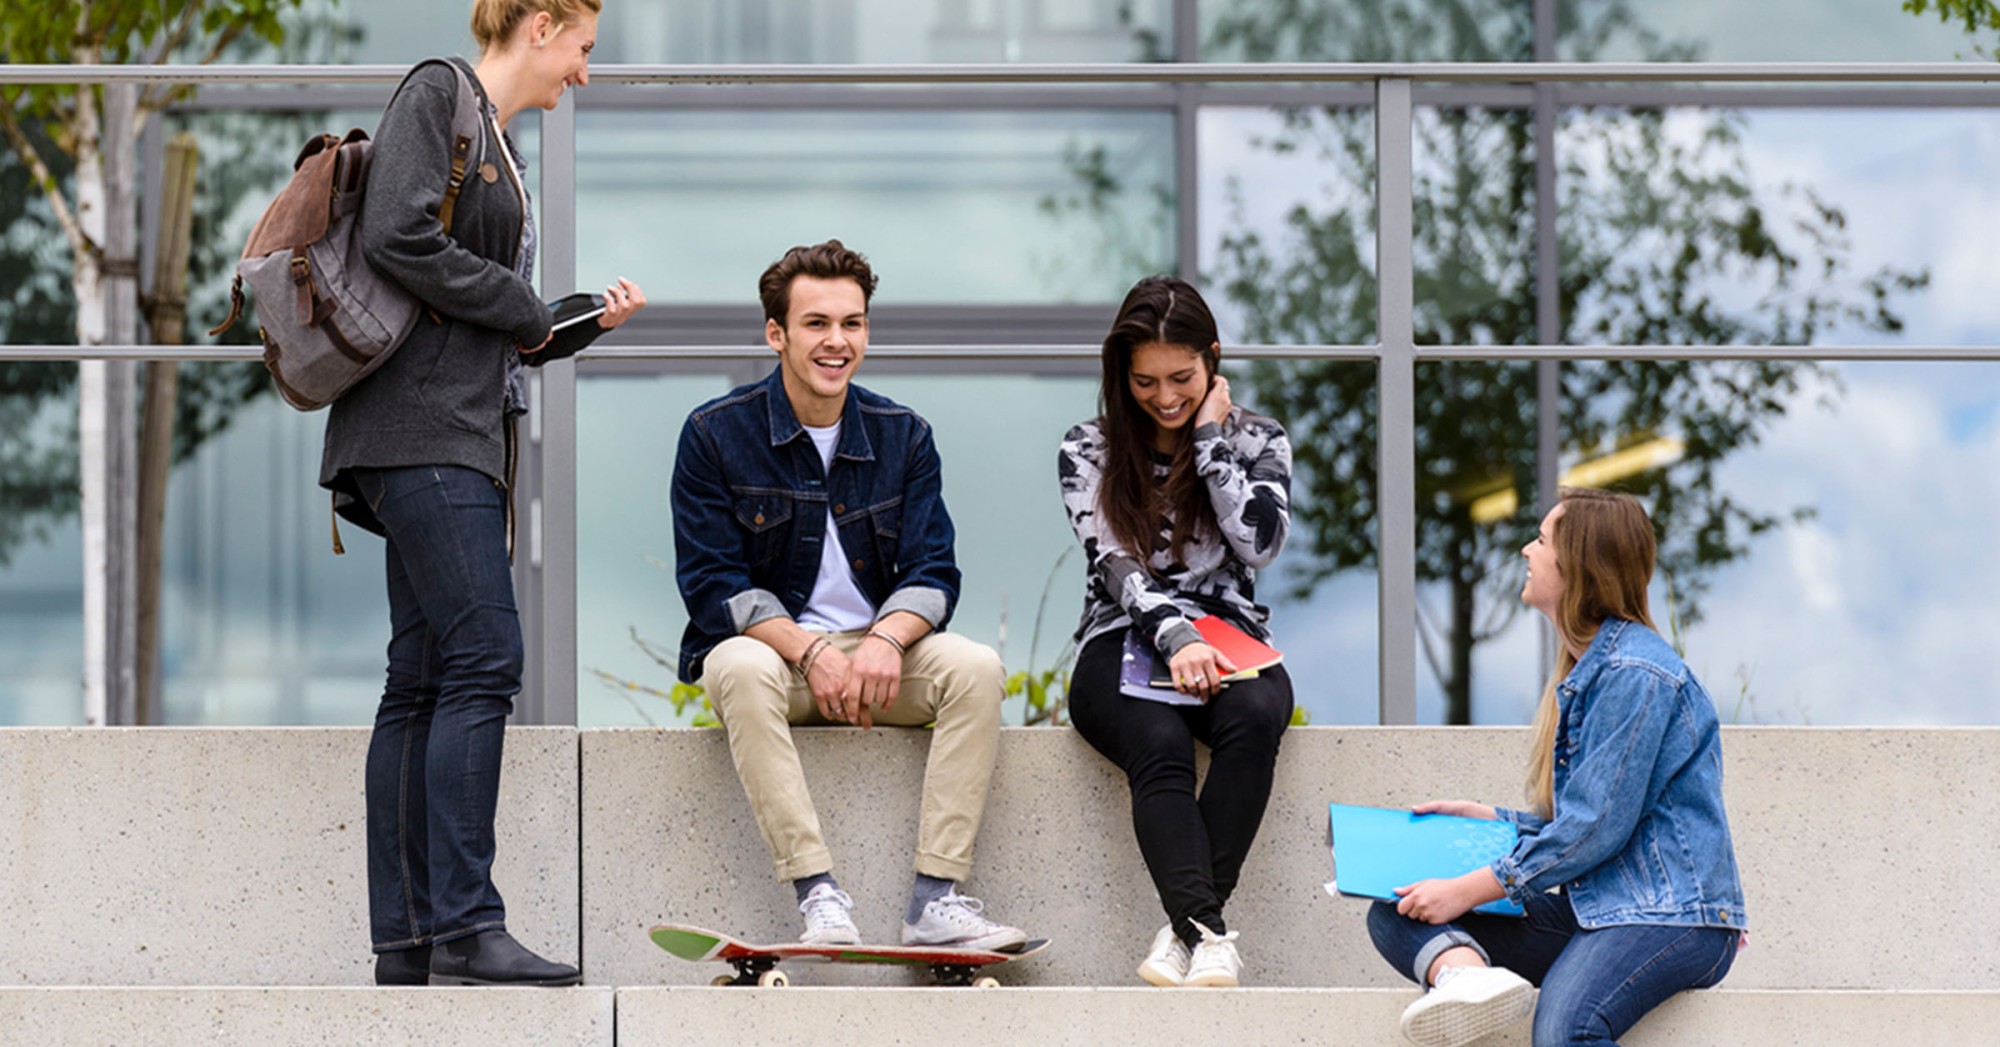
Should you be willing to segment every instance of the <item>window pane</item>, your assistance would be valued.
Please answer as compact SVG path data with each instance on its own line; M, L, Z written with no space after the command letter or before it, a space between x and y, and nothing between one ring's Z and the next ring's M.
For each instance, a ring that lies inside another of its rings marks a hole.
M956 555L965 579L951 630L1000 649L1009 671L1050 668L1062 651L1082 610L1083 570L1060 501L1054 465L1057 444L1069 426L1095 413L1096 379L1000 375L924 376L878 373L864 377L865 386L910 406L931 422L943 466L944 494L957 531ZM673 669L653 663L631 637L634 632L672 663L687 619L673 577L669 493L674 449L687 410L741 382L763 377L762 367L735 377L587 377L579 383L579 722L590 725L676 722L664 699L622 686L625 681L662 691L671 689ZM1023 699L1007 700L1008 722L1021 722Z
M646 287L654 301L680 303L754 303L757 276L792 245L838 237L868 256L882 278L881 300L899 303L1043 303L1116 302L1138 276L1173 268L1173 121L1167 113L863 112L809 113L732 112L584 113L579 133L579 281L587 287L624 275Z
M1521 0L1388 0L1381 2L1350 0L1307 0L1301 3L1277 4L1262 0L1198 0L1203 61L1319 61L1348 62L1477 61L1490 62L1529 61L1532 57L1532 4Z
M601 13L595 61L623 63L871 63L1118 62L1155 60L1172 53L1171 0L798 0L611 0ZM309 62L408 63L438 53L476 54L467 3L415 4L391 0L307 0L300 10L286 12L288 60ZM269 60L264 56L237 56L249 60Z
M2000 665L1983 637L2000 624L1993 602L1991 471L2000 403L2000 364L1888 362L1806 365L1706 364L1685 369L1605 363L1575 366L1570 392L1600 406L1587 420L1573 406L1565 461L1658 436L1683 440L1685 452L1662 481L1645 481L1674 513L1667 537L1681 627L1691 664L1715 694L1726 721L1832 724L1994 722L1984 683ZM1564 156L1588 171L1582 197L1620 202L1576 208L1612 233L1566 250L1566 264L1598 271L1611 289L1582 295L1572 337L1617 343L1635 332L1663 341L1763 340L1989 346L2000 342L1987 285L2000 253L1986 235L2000 209L1989 173L2000 160L2000 116L1985 111L1781 111L1740 113L1725 125L1740 149L1709 155L1637 152L1679 202L1621 230L1607 216L1644 213L1610 191L1621 143L1638 141L1644 117L1598 113L1608 126L1565 125ZM1643 259L1680 256L1692 213L1711 213L1723 230L1714 243L1737 243L1742 230L1768 231L1754 263L1737 248L1675 276L1687 287L1668 296ZM1678 110L1663 117L1661 137L1685 144L1711 142L1720 114ZM1663 588L1656 585L1655 616L1667 619ZM1781 273L1775 251L1793 259Z
M207 377L184 366L183 389L205 382L214 388L208 398L227 424L174 470L169 485L162 574L162 636L163 722L171 724L369 724L381 693L389 626L381 540L349 525L342 528L347 554L336 558L330 548L330 501L317 485L324 418L294 411L264 391L246 403L223 405L235 389L269 385L258 364L207 365Z
M0 363L0 666L0 726L82 724L84 711L81 671L83 662L81 521L76 508L77 477L75 364ZM9 331L10 342L50 337L49 332ZM52 341L74 340L73 331L54 334Z
M1975 41L1955 25L1943 23L1933 12L1920 16L1904 12L1900 3L1869 0L1766 0L1757 4L1725 0L1690 0L1669 4L1611 0L1566 4L1558 52L1564 61L1949 61L1973 55Z

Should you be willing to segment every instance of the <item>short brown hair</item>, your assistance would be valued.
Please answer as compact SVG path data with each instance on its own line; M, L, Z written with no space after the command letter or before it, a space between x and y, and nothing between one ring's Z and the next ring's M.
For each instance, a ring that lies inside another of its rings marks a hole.
M764 271L759 280L759 293L767 320L786 326L793 280L801 276L828 279L853 279L862 291L865 309L876 288L877 280L864 256L847 248L837 238L815 245L793 247Z

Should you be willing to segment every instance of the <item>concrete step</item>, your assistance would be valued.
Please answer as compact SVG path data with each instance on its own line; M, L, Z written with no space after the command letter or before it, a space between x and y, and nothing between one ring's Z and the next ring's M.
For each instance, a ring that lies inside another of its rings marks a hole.
M1055 1047L1116 1044L1235 1044L1361 1047L1408 1047L1397 1030L1400 1012L1416 996L1413 989L1251 989L1229 990L1085 989L811 989L625 988L618 992L618 1043L623 1047L725 1042L826 1047L849 1044L871 1047L994 1047L1005 1043ZM1921 1044L1931 1047L1986 1047L2000 1028L2000 993L1729 990L1722 988L1671 999L1619 1041L1629 1047L1874 1047L1887 1044ZM1529 1047L1526 1027L1480 1040L1480 1047Z
M1725 791L1745 887L1753 940L1728 977L1736 989L1985 989L2000 985L2000 956L1984 944L2000 937L2000 897L1949 887L1985 883L2000 862L2000 837L1971 828L2000 822L2000 730L1985 728L1759 728L1724 728ZM673 961L644 937L653 922L686 922L759 938L794 936L798 919L789 887L777 883L718 731L584 731L582 821L585 970L592 982L623 985L702 982L709 968ZM1263 828L1227 914L1258 985L1396 987L1402 980L1378 958L1363 929L1364 901L1326 897L1319 885L1330 877L1326 802L1394 805L1454 796L1505 802L1521 796L1527 729L1322 727L1288 732ZM1124 778L1070 730L1007 729L968 892L983 898L993 916L1055 941L1046 956L999 969L1003 982L1051 986L1136 985L1133 969L1164 918L1134 841ZM795 731L842 885L855 899L864 937L894 935L907 896L927 735L920 731L827 729ZM839 968L814 977L833 983L908 984L908 974ZM1910 904L1908 893L1935 894L1941 886L1953 904Z
M365 1044L375 1047L428 1047L439 1044L475 1044L488 1047L610 1047L615 1043L615 993L609 988L541 989L464 989L314 987L210 988L109 987L101 988L0 988L0 1040L9 1044L140 1045L144 1047L210 1047L214 1045Z
M1258 989L1218 990L1094 989L793 988L384 989L344 987L185 988L0 988L0 1038L11 1044L109 1044L175 1047L292 1043L423 1045L622 1047L739 1044L809 1047L1096 1047L1107 1044L1204 1043L1362 1047L1406 1047L1396 1030L1399 1013L1415 995L1411 989ZM1629 1047L1873 1047L1885 1044L1969 1047L1990 1045L2000 1024L2000 992L1720 990L1679 995L1649 1016L1621 1041ZM1481 1040L1481 1047L1528 1047L1525 1028Z
M368 733L359 729L153 729L0 729L0 985L367 985L369 977L361 771ZM1754 935L1727 982L1734 989L1981 990L2000 985L2000 897L1951 887L1984 883L2000 861L2000 837L1967 829L2000 821L2000 729L1726 728L1726 786ZM701 985L715 970L671 958L645 937L651 924L682 921L765 939L797 934L792 891L776 881L719 731L528 728L509 731L495 871L517 937L554 960L582 961L590 985ZM1399 988L1363 933L1361 901L1327 898L1326 801L1401 805L1432 796L1518 797L1526 729L1326 727L1289 733L1264 829L1228 912L1257 986ZM1048 954L998 971L1012 985L1123 987L1163 917L1133 841L1124 779L1068 729L1007 729L969 891L984 898L993 914L1056 942ZM865 935L892 939L907 896L927 731L802 729L799 746L841 877ZM817 984L910 985L908 972L837 967L801 977ZM1910 903L1898 883L1956 898L1952 905Z
M371 985L362 774L369 733L366 729L271 728L0 729L0 899L0 985ZM579 954L577 833L578 747L574 729L517 727L507 733L497 827L496 883L508 905L511 931L545 956L573 963Z

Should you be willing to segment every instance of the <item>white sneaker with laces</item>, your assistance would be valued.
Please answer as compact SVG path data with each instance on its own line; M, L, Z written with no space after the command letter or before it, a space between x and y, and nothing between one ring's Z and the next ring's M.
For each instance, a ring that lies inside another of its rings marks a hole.
M1195 925L1201 937L1192 952L1183 985L1209 987L1236 987L1239 983L1243 963L1235 945L1239 932L1218 935L1197 921Z
M1452 966L1439 969L1433 988L1405 1010L1401 1020L1401 1030L1407 1039L1421 1047L1458 1047L1528 1019L1534 1011L1534 997L1532 984L1508 969L1482 966Z
M964 896L951 889L943 896L927 903L916 923L904 923L901 937L903 945L945 945L1002 951L1022 945L1029 939L1021 929L999 924L982 916L983 905L978 899Z
M861 940L858 930L850 915L853 905L851 897L830 883L821 883L815 886L798 906L805 919L806 929L800 937L801 942L814 945L859 944Z
M1183 984L1188 973L1191 957L1188 949L1169 923L1156 934L1146 957L1138 969L1139 976L1149 984L1164 987L1179 986Z

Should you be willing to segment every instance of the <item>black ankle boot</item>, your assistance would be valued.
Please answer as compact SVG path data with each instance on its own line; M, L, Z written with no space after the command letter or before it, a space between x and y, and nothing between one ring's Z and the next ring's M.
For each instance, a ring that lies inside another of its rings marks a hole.
M379 986L423 986L429 984L429 965L432 948L428 945L407 948L376 953L375 984Z
M429 962L429 985L487 985L568 986L580 983L580 973L575 967L546 961L519 944L504 930L492 930L434 945Z

